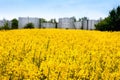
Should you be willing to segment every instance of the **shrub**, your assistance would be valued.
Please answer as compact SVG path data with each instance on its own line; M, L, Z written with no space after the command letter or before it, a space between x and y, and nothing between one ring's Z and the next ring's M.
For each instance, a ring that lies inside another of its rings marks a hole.
M12 22L12 29L18 29L18 20L17 19L13 19Z
M27 25L23 28L30 28L30 29L34 28L34 24L33 23L30 23L26 24Z

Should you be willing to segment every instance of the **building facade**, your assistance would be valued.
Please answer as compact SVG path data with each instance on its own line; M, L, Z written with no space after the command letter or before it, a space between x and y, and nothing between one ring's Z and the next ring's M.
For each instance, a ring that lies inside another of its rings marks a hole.
M54 23L48 22L40 23L39 19L40 21L40 18L36 18L26 17L19 17L18 22L19 22L18 25L19 28L23 28L27 25L25 24L32 23L33 23L34 27L37 28L57 28L72 29L78 29L91 30L95 29L95 24L96 24L100 21L98 20L86 20L75 22L73 18L59 18L58 23ZM0 21L0 25L3 25L3 23L4 22Z
M35 18L27 17L19 17L19 18L18 22L19 20L18 26L19 28L23 28L27 25L26 24L30 23L34 23L33 24L35 28L39 28L39 18Z
M57 24L53 23L48 22L50 23L47 22L45 23L41 23L41 28L55 28L57 26L55 25Z
M75 29L82 29L82 21L80 22L74 22Z
M73 29L75 28L74 23L74 19L72 18L60 18L58 24L58 28Z
M0 20L0 27L3 27L7 22L8 26L9 27L11 28L12 24L12 22L8 20L4 19L2 20Z

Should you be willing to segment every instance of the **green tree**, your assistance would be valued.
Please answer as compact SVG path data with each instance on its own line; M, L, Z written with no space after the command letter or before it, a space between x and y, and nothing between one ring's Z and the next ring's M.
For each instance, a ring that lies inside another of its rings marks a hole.
M34 28L34 27L33 23L30 23L26 24L27 25L23 28L29 28L30 29Z
M111 27L109 21L110 23L110 17L108 17L106 18L99 23L94 26L96 26L96 30L104 31L108 30L112 30L109 28Z
M48 21L43 18L40 18L39 21L39 26L41 29L41 23L44 23Z
M82 21L82 19L80 17L78 21Z
M83 29L83 21L89 20L88 19L88 17L82 17L81 19L80 17L78 21L82 22L82 26L81 29Z
M9 30L10 29L8 21L7 20L4 24L4 26L0 27L0 30Z
M57 28L57 23L56 19L52 19L49 21L47 22L54 23L55 24L55 28Z
M111 20L110 22L112 27L113 26L115 31L120 31L120 6L119 6L115 9L111 10L109 14L111 15L109 15Z
M81 21L88 20L88 17L82 17L81 19L80 17L78 21Z
M14 29L18 29L18 20L17 19L13 19L12 22L12 27L10 28Z
M47 22L53 23L57 23L56 19L52 19L49 21Z
M55 24L55 28L57 28L57 23L56 19L53 19L53 21Z
M43 18L40 18L39 21L41 23L47 22L47 20Z
M88 18L86 17L84 17L80 19L83 20L81 21L88 20Z
M107 17L97 24L96 27L97 30L108 31L120 31L120 6L118 6L115 10L115 8L110 11L108 17Z
M54 19L52 19L49 21L47 22L54 23Z
M77 21L75 17L74 16L70 18L73 19L75 23Z

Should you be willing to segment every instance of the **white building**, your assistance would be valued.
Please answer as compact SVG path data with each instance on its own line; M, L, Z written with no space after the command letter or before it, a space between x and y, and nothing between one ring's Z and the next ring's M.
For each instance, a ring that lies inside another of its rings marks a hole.
M56 24L54 23L50 23L46 22L48 23L41 23L41 28L55 28L56 26Z
M34 27L39 28L39 18L35 18L27 17L19 17L19 21L18 26L20 28L22 28L26 26L26 24L31 23L33 23Z
M82 23L83 29L87 30L88 28L88 20L83 20Z
M4 26L5 22L2 20L0 20L0 27Z
M4 19L2 20L0 20L0 27L3 27L7 22L8 24L8 25L11 29L12 22L8 20Z
M88 30L92 30L95 29L95 24L96 24L100 21L98 20L88 20Z
M58 25L57 23L57 28L73 29L80 29L91 30L95 29L95 24L96 24L100 21L98 20L85 20L77 22L75 22L73 18L59 18ZM19 17L19 22L18 27L21 28L25 27L27 25L25 24L32 23L33 23L34 27L39 28L39 27L44 28L55 28L56 26L56 24L54 23L50 23L48 22L44 23L40 23L39 18L24 17ZM3 25L1 21L0 24L1 25Z
M82 27L82 21L78 22L74 22L75 29L81 29Z
M63 28L68 29L66 28L70 29L74 29L75 28L74 23L74 19L72 18L61 18L59 19L58 28Z

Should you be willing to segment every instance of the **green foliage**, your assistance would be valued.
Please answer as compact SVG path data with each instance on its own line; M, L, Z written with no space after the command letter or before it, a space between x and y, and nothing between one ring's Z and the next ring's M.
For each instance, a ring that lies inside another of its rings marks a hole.
M82 25L81 29L83 29L83 21L85 21L89 20L88 17L82 17L81 19L80 17L78 21L82 22Z
M33 23L30 23L26 24L27 25L23 28L29 28L30 29L34 28L34 27Z
M81 21L88 20L88 18L87 17L83 17L78 20Z
M75 16L71 17L74 21L75 23L77 21L75 17L73 17Z
M110 23L110 18L108 17L106 18L100 22L96 25L95 25L97 30L103 31L110 30L111 30L110 26L111 28L109 21Z
M47 22L53 23L57 23L56 19L52 19L49 21Z
M40 18L39 21L39 26L41 29L41 23L47 22L48 21L43 18Z
M110 15L109 15L111 20L111 24L114 28L115 31L120 31L120 6L116 7L118 8L112 10L110 13Z
M57 28L57 23L56 18L55 20L54 18L55 28Z
M56 23L57 23L56 19L53 19L53 22Z
M120 31L120 7L119 5L116 9L112 9L109 13L109 16L97 24L96 27L97 30L106 31Z
M47 22L48 21L43 18L40 18L39 21L41 23Z
M12 29L18 29L18 20L17 19L13 19L12 22Z
M56 19L52 19L49 21L47 22L54 23L55 24L55 28L57 28L57 23Z
M1 25L0 30L10 30L10 28L8 22L9 21L5 22L4 26L2 26Z

